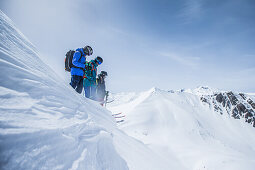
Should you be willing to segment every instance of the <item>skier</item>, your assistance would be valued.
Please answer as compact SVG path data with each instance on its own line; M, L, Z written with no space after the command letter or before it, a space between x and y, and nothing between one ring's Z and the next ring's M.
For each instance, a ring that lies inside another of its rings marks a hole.
M102 64L103 60L100 56L97 56L94 60L90 60L92 61L86 63L86 68L84 76L83 85L85 93L85 97L89 98L93 100L96 100L96 85L97 67L98 65Z
M82 91L83 83L83 78L85 66L86 60L86 56L89 56L93 54L93 49L89 46L85 46L84 48L80 48L76 49L76 50L73 56L72 63L74 67L71 68L71 80L70 85L79 93L83 92Z
M107 72L105 71L100 71L102 72L98 75L97 82L97 88L96 93L97 101L101 102L102 106L103 104L106 93L105 80L105 79L107 75Z

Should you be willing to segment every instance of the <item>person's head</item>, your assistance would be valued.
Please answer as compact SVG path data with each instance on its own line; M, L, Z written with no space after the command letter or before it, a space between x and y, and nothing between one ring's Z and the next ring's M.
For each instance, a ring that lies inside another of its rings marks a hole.
M105 77L106 75L107 77L107 72L105 71L101 71L101 73L100 74Z
M98 56L95 58L95 62L99 65L103 63L103 59L99 56Z
M93 49L89 46L85 46L83 49L83 50L85 54L85 55L89 56L93 54Z

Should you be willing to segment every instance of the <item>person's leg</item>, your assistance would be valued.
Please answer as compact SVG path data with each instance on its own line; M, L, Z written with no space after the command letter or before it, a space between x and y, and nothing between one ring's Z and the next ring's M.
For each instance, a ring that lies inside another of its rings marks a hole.
M90 98L93 100L96 100L96 86L91 86L91 94Z
M78 81L76 90L80 95L82 93L83 83L83 77L81 76L79 76L79 81Z
M75 89L76 88L79 81L77 76L76 75L72 75L71 78L71 80L70 85Z
M90 86L84 86L85 96L87 98L91 97L90 96Z
M96 88L95 97L96 95L95 100L100 101L102 101L101 97L102 99L101 95L102 96L100 88L96 87L98 88Z
M90 92L89 83L87 79L85 78L83 81L83 85L86 99L87 98L89 98L90 94Z
M102 90L100 92L100 96L98 100L98 101L102 102L100 103L103 107L103 104L107 103L106 102L104 98L105 98L105 96L106 92Z

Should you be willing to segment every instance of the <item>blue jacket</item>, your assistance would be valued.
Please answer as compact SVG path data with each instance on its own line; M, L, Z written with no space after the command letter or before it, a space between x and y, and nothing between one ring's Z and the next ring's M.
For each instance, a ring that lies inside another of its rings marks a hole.
M73 57L72 64L77 67L81 67L79 68L74 68L72 66L71 71L71 75L75 75L82 76L84 75L84 71L81 69L80 68L84 68L83 69L85 68L86 59L86 55L84 53L82 48L80 48L76 49L76 50ZM82 53L82 57L81 55Z
M86 64L90 65L89 64L92 66L92 70L86 70L85 73L83 84L84 87L92 86L96 87L96 82L97 70L97 66L98 66L95 61L96 60L92 60Z

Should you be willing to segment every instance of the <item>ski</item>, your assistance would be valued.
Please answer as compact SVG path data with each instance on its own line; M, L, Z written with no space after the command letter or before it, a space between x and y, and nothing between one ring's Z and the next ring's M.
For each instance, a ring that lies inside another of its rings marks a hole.
M100 103L106 104L104 103L111 103L115 100L107 101L105 100Z
M126 116L124 115L122 116L114 116L114 118L122 118Z
M106 103L112 103L114 100L110 101L109 102L107 101Z
M122 114L122 112L114 114L111 115L114 116Z
M116 123L120 123L125 121L123 120L119 120L121 121L116 121Z
M120 120L121 118L125 118L125 115L122 115L122 112L114 114L111 115L116 119L116 121L117 125L119 123L124 122L124 119Z

